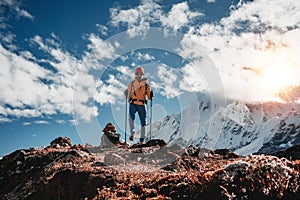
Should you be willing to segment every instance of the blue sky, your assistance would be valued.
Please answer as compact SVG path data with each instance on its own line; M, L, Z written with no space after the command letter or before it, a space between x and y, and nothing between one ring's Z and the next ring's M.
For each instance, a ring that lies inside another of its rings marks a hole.
M178 0L174 1L156 0L129 1L93 0L86 1L56 0L32 1L2 0L0 4L0 90L1 94L0 99L0 157L20 148L47 146L51 140L59 136L69 136L75 144L86 143L99 144L101 128L110 121L117 125L118 132L123 133L125 104L122 94L127 84L133 77L134 69L141 64L145 69L146 75L155 93L153 120L160 120L167 114L178 113L197 97L197 93L205 92L209 94L242 101L263 101L278 100L278 92L289 86L299 86L300 81L297 76L300 72L299 66L300 30L300 5L296 1L260 0L251 1L235 0L230 1L218 0L188 1Z

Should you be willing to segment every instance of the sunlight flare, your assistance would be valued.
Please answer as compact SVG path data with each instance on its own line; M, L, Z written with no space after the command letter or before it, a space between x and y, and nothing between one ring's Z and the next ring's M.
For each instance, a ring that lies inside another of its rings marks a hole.
M297 76L300 72L297 65L294 61L295 59L290 52L288 48L282 48L278 49L271 49L266 50L263 54L263 60L262 67L258 70L256 70L257 75L262 79L262 83L259 83L265 86L265 88L275 94L285 90L286 88L297 85L299 82Z

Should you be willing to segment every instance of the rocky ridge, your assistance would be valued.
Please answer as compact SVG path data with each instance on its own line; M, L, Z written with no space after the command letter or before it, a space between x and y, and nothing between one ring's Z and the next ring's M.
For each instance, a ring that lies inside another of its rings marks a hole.
M43 149L26 149L18 150L4 157L0 162L0 199L7 199L183 199L296 199L300 197L300 159L290 160L284 157L284 152L280 154L282 158L271 155L254 155L242 157L225 149L212 151L191 146L184 149L179 146L165 146L162 141L151 142L144 146L135 145L134 148L122 147L107 149L91 146L72 145L68 138L58 138L47 147Z

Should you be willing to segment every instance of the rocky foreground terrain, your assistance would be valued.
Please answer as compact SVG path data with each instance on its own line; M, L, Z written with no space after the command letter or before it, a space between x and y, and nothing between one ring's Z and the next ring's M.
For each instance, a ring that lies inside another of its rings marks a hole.
M0 162L0 199L138 199L208 199L213 200L218 199L300 199L300 173L299 146L292 147L295 149L278 152L273 155L254 155L242 157L225 149L212 151L193 147L183 149L178 145L168 146L161 140L153 140L144 145L124 146L103 149L91 146L72 145L69 138L56 138L48 147L41 149L26 149L18 150L4 157Z

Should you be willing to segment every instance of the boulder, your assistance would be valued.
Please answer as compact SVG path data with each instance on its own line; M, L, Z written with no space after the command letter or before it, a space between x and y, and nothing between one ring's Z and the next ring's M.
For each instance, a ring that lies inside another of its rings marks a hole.
M54 148L59 148L63 147L63 148L67 147L71 147L72 146L71 139L67 137L59 137L57 138L52 141L51 140L50 146Z
M116 129L114 125L111 123L107 123L104 129L103 130L103 134L101 138L101 141L100 146L103 148L110 148L121 144L120 139L120 134L116 133Z
M104 164L107 165L124 165L126 164L126 160L119 155L114 153L108 153L110 154L106 154L104 158Z

